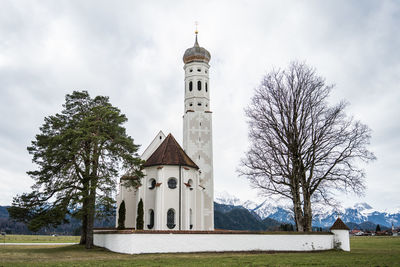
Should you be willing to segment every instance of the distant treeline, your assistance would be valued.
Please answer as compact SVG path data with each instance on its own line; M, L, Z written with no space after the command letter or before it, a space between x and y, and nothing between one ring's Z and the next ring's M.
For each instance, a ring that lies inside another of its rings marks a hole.
M269 218L262 219L256 214L242 207L222 204L214 203L214 215L215 229L238 230L271 231L294 231L294 225L289 222L282 222ZM35 233L29 230L27 226L23 223L12 220L9 217L7 206L0 206L0 231L10 234L49 234L72 235L80 235L81 227L80 221L75 218L69 218L70 223L58 225L56 228L52 227L43 228L39 231ZM350 229L356 229L372 231L376 230L376 224L369 222L364 222L360 224L349 222L347 224ZM108 216L107 219L97 219L95 223L95 227L115 227L115 216ZM313 231L328 231L328 229L319 227L313 227ZM386 227L382 227L382 230L389 229Z
M26 225L21 222L17 222L9 218L9 215L7 209L8 206L0 206L0 231L5 232L8 234L48 234L71 235L80 235L81 228L81 224L79 219L73 218L68 218L70 222L65 224L58 225L56 228L52 227L41 228L38 232L34 232L30 231ZM110 216L106 219L96 220L95 227L115 227L115 216Z

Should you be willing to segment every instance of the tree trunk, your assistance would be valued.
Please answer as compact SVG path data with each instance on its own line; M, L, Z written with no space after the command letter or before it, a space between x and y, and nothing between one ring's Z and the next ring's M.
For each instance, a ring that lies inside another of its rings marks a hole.
M307 232L311 232L312 230L312 209L311 204L312 206L311 200L311 196L309 187L310 187L308 182L307 182L305 170L304 166L302 161L300 161L300 168L299 172L301 176L301 182L303 198L303 209L304 219L303 223L304 231Z
M292 180L292 195L294 218L296 226L296 230L300 232L304 232L303 221L304 221L303 212L302 208L301 203L299 188L298 181L297 183L296 178L295 178L293 179Z
M88 249L93 248L93 229L94 225L95 209L96 186L91 186L90 193L88 197L87 219L86 236L86 242L85 247Z
M82 201L82 215L81 220L82 224L81 229L81 234L80 243L78 244L84 245L86 244L87 226L87 219L88 199L89 192L88 191L88 185L86 182L83 186L84 188L82 192L83 196Z
M81 235L79 244L81 245L85 245L86 244L86 240L87 230L86 232L87 226L87 216L85 213L82 217L82 218Z
M304 228L304 231L309 232L313 231L312 230L312 213L311 202L311 198L308 192L306 192L303 194L304 202L303 208L304 212L304 220L303 224Z
M300 201L293 201L294 209L294 217L296 226L296 230L299 232L304 232L304 218L302 209Z
M82 209L82 217L81 221L82 223L81 230L81 234L80 243L78 243L82 245L86 244L87 226L87 213L88 203L87 205L88 200L88 196L86 196L83 198Z

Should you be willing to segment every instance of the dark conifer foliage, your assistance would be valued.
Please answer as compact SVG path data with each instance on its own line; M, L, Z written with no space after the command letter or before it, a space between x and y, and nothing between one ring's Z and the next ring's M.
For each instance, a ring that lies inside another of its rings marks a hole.
M136 221L136 229L141 230L143 230L144 226L144 215L143 202L141 198L138 204L137 216Z
M123 201L122 201L119 208L118 213L118 229L124 229L125 227L126 210L125 206L125 202Z
M127 120L126 116L122 114L119 109L111 105L108 97L102 96L91 98L87 91L75 91L71 94L66 95L66 100L61 113L46 117L43 124L28 150L38 168L27 173L35 180L32 191L15 197L9 211L11 217L23 222L27 222L30 230L36 231L45 226L56 226L67 221L67 215L73 211L71 215L81 219L82 225L81 244L85 244L88 249L93 246L93 227L96 207L101 206L103 214L114 205L112 194L116 189L117 177L124 173L125 185L138 186L142 177L142 162L137 154L138 147L127 134L123 125Z
M280 230L283 231L294 231L294 229L293 224L288 223L284 223L280 225Z

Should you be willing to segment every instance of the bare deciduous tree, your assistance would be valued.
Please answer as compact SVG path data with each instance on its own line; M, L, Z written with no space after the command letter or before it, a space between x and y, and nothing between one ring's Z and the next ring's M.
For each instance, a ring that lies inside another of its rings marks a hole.
M365 188L364 180L365 176L363 169L357 166L360 161L368 162L375 159L374 154L367 149L371 135L370 129L360 122L346 116L344 111L346 104L342 102L334 106L328 105L327 100L333 86L325 84L325 80L316 74L314 69L302 63L294 62L285 70L272 71L265 76L260 86L256 89L250 105L245 111L248 118L251 146L242 161L242 166L239 170L240 174L248 178L254 188L259 189L264 196L278 195L292 201L295 222L298 231L312 231L312 203L321 202L331 204L336 190L362 194Z

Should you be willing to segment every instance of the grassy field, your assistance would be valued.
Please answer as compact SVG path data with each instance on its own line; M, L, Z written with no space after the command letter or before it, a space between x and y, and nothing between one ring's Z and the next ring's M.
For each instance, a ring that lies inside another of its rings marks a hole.
M203 253L181 254L158 254L136 255L128 255L113 253L100 248L90 250L86 250L81 246L77 245L63 246L0 246L0 266L400 266L400 237L356 237L351 239L351 252L333 251L306 253Z
M61 236L41 235L6 235L4 239L4 236L0 236L0 244L4 242L7 243L78 243L80 238L79 236Z

